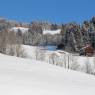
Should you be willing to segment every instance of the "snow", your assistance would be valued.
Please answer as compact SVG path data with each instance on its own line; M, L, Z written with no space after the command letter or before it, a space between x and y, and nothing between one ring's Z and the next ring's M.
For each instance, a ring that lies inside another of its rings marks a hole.
M45 47L45 48L33 46L23 45L23 47L27 55L27 58L35 60L38 60L35 58L37 57L35 56L40 57L40 56L45 57L41 60L39 61L44 61L44 62L52 64L52 59L51 57L53 53L55 55L54 60L55 61L54 65L58 64L56 65L63 67L68 68L68 59L69 61L69 66L72 70L73 67L73 70L84 72L88 71L86 69L87 63L89 67L90 70L91 68L91 73L95 73L95 59L94 57L90 57L80 56L69 53L65 51L59 50L52 50L54 47L50 47L49 45L49 47ZM50 50L48 50L49 48ZM69 56L69 60L68 58Z
M27 58L31 59L35 59L35 57L36 53L35 55L37 47L35 46L24 45L21 47L23 47L27 55Z
M61 30L62 29L58 29L56 30L43 30L43 34L51 34L52 35L56 34L60 34ZM13 27L9 30L16 32L19 30L21 30L23 33L28 31L29 28L21 27Z
M56 34L60 34L61 30L59 29L55 30L45 30L44 29L43 34L49 34L53 35Z
M22 46L27 54L28 57L34 59L35 58L35 54L37 49L46 51L46 56L48 56L48 54L56 53L61 55L61 53L68 54L70 53L64 51L58 50L56 50L56 46L44 46L46 47L38 46L39 47L35 46L23 45Z
M95 91L95 76L89 75L82 73L70 70L69 70L59 67L50 64L44 63L46 62L41 62L29 59L25 59L9 56L1 54L0 55L0 95L94 95Z
M11 31L18 32L18 30L21 30L22 33L27 32L29 28L21 27L15 27L11 28Z

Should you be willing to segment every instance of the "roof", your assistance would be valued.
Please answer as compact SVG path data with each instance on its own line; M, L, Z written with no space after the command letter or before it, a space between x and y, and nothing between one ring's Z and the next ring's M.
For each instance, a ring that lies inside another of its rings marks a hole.
M45 30L44 29L43 34L49 34L53 35L56 34L60 34L61 30L62 29L59 29L55 30Z

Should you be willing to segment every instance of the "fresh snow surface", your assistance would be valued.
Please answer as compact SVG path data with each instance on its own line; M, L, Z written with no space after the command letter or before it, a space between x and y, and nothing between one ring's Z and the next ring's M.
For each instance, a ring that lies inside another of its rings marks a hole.
M45 30L44 29L43 34L49 34L53 35L56 34L60 34L61 30L59 29L57 30Z
M95 93L95 76L89 75L82 73L69 70L64 69L60 67L55 66L50 64L45 63L32 60L28 59L24 59L15 57L8 56L6 55L0 54L0 95L94 95Z
M23 33L28 31L29 28L21 27L15 27L11 28L11 31L18 32L18 30L21 30L22 33L23 31Z
M65 67L65 64L64 64L66 61L66 68L68 68L68 55L69 57L69 65L71 69L73 66L74 70L75 70L83 72L86 72L87 71L87 67L88 65L90 70L91 68L91 72L94 73L95 73L95 57L89 57L74 55L73 54L63 51L59 50L53 51L55 50L48 50L48 47L45 47L45 48L33 46L23 45L23 47L27 55L27 58L36 60L36 56L38 56L38 57L42 55L44 58L44 60L41 60L47 63L53 64L52 63L50 60L51 55L53 54L57 55L57 59L55 56L54 60L55 62L56 60L55 65L57 64L62 67Z

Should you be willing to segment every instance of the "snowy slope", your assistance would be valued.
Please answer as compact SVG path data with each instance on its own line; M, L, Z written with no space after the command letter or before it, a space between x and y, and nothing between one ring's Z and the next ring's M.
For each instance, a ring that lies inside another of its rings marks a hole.
M39 50L45 50L46 57L50 56L48 54L56 53L59 54L59 52L64 52L65 54L69 54L69 53L64 51L58 50L57 51L55 46L49 47L51 46L43 47L38 46L40 47L35 46L23 45L22 46L24 49L26 53L28 58L36 59L35 58L35 56L36 50L40 49ZM41 51L39 51L39 52L40 52ZM60 54L60 56L61 56L61 55ZM44 57L45 57L45 56L44 55Z
M0 95L94 95L95 93L95 77L90 75L88 75L81 73L69 70L66 70L62 68L45 63L32 60L27 59L23 59L9 56L0 54Z
M43 47L39 47L33 46L23 45L23 47L27 55L27 58L31 59L44 61L44 62L56 65L63 67L68 68L68 59L69 61L69 65L70 69L72 69L78 71L84 72L87 73L87 68L89 69L89 73L91 74L95 74L95 57L90 57L80 56L69 53L65 51L57 50L53 49L55 50L51 50L51 49L50 47L48 51L48 47L45 47L41 48ZM37 57L40 59L36 59L36 55ZM41 55L43 58L40 58ZM54 56L56 57L52 57L52 55Z
M57 30L45 30L44 29L43 34L49 34L53 35L56 34L60 34L61 30L59 29Z

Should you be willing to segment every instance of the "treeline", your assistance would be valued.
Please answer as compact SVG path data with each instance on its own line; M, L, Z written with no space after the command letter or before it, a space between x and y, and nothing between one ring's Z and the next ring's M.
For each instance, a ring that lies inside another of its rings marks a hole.
M40 45L44 46L47 45L57 45L61 44L63 45L63 49L71 52L76 52L88 43L89 44L90 44L95 48L95 18L94 16L91 20L87 21L85 21L80 25L76 23L60 24L61 25L55 24L54 24L46 22L41 22L33 21L30 23L23 23L19 22L21 23L15 21L11 21L4 19L0 19L0 52L4 52L6 51L6 47L10 44L10 45L13 44L18 45L16 44L33 45L37 45L35 46ZM61 29L60 34L56 34L52 35L48 34L43 34L43 30L58 30L56 29ZM9 29L13 28L14 27L21 27L28 28L28 31L24 32L22 30L18 29L18 30L19 31L15 32Z
M95 17L94 17L89 21L84 21L82 25L77 24L75 23L71 23L64 25L62 25L61 32L61 33L63 36L63 41L65 48L71 51L77 51L83 47L87 45L85 44L90 44L94 49L95 47Z
M14 32L10 31L8 31L4 29L4 31L3 29L0 33L0 52L6 54L13 56L21 57L25 57L26 56L24 50L21 45L21 43L18 39L18 34Z

